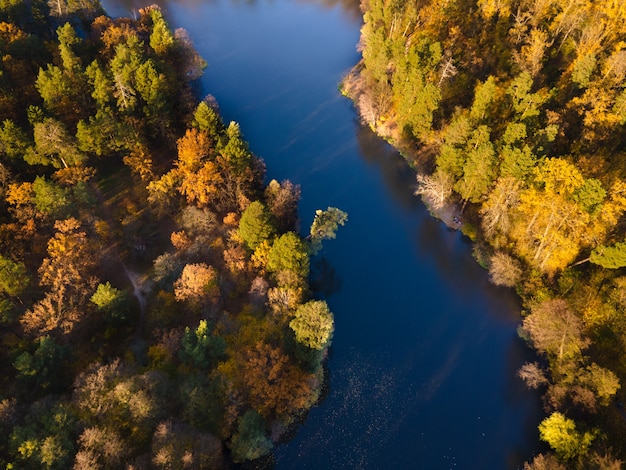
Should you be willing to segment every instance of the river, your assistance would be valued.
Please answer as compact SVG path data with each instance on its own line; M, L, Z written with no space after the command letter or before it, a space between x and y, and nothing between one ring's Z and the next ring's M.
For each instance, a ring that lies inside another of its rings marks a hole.
M273 455L274 469L393 468L442 469L518 469L540 449L536 427L541 418L538 395L525 389L515 373L532 355L516 334L520 304L511 291L489 285L486 272L471 257L471 245L459 234L433 219L413 193L415 176L396 152L358 123L353 107L336 89L341 77L360 59L357 50L361 20L356 2L265 0L162 0L158 2L172 27L184 27L209 65L200 85L203 92L215 95L225 119L238 121L254 152L266 161L269 178L288 179L302 186L300 212L304 230L310 225L315 209L336 206L350 214L348 224L339 231L337 239L326 243L323 253L316 263L320 281L315 284L335 314L336 328L328 364L328 392L288 442L278 445ZM135 0L104 0L103 4L110 16L126 16L146 4Z

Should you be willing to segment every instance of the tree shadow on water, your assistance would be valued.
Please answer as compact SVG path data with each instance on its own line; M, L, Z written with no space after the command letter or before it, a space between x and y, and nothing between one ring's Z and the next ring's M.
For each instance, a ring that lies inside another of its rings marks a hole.
M377 135L368 127L355 120L355 134L360 154L366 163L376 167L393 199L404 208L413 209L421 205L421 200L414 195L416 187L415 171L411 169L406 160L401 156L399 152Z
M315 259L311 267L310 281L309 283L312 291L321 294L325 299L336 293L341 289L342 283L341 279L337 275L336 270L326 258L324 255Z

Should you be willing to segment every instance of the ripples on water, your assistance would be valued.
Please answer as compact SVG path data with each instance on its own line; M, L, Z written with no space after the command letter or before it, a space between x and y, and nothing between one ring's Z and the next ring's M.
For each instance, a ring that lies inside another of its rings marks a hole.
M318 449L323 449L326 454L325 459L332 468L366 468L377 459L380 448L385 447L386 441L393 438L406 409L416 397L412 386L406 387L402 384L402 375L396 370L373 365L379 362L355 352L350 356L333 364L332 389L330 398L335 402L335 406L323 419L324 425L304 442L299 444L297 454L301 459L315 454Z

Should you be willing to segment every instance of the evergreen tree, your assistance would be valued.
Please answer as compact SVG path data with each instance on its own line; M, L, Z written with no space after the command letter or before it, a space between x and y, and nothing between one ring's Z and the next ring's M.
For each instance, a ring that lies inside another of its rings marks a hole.
M249 248L253 250L264 240L270 240L275 235L276 231L270 214L265 205L258 201L253 201L246 209L243 213L239 225L239 234Z

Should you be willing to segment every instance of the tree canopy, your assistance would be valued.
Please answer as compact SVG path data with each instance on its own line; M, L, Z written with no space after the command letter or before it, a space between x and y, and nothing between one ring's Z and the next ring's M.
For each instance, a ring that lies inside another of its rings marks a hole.
M0 365L4 373L0 395L0 466L8 468L221 468L266 456L273 444L319 400L325 372L322 365L332 334L332 314L327 308L295 318L299 307L312 304L308 282L310 243L297 234L299 187L286 180L264 185L264 163L250 149L237 122L225 125L211 96L198 102L192 82L206 65L183 30L172 31L162 10L155 5L139 9L134 18L106 18L97 2L68 0L49 1L0 1L0 193L3 209L0 221ZM292 319L301 338L319 353L302 360L303 345L293 340ZM323 229L322 238L334 237L336 227Z

